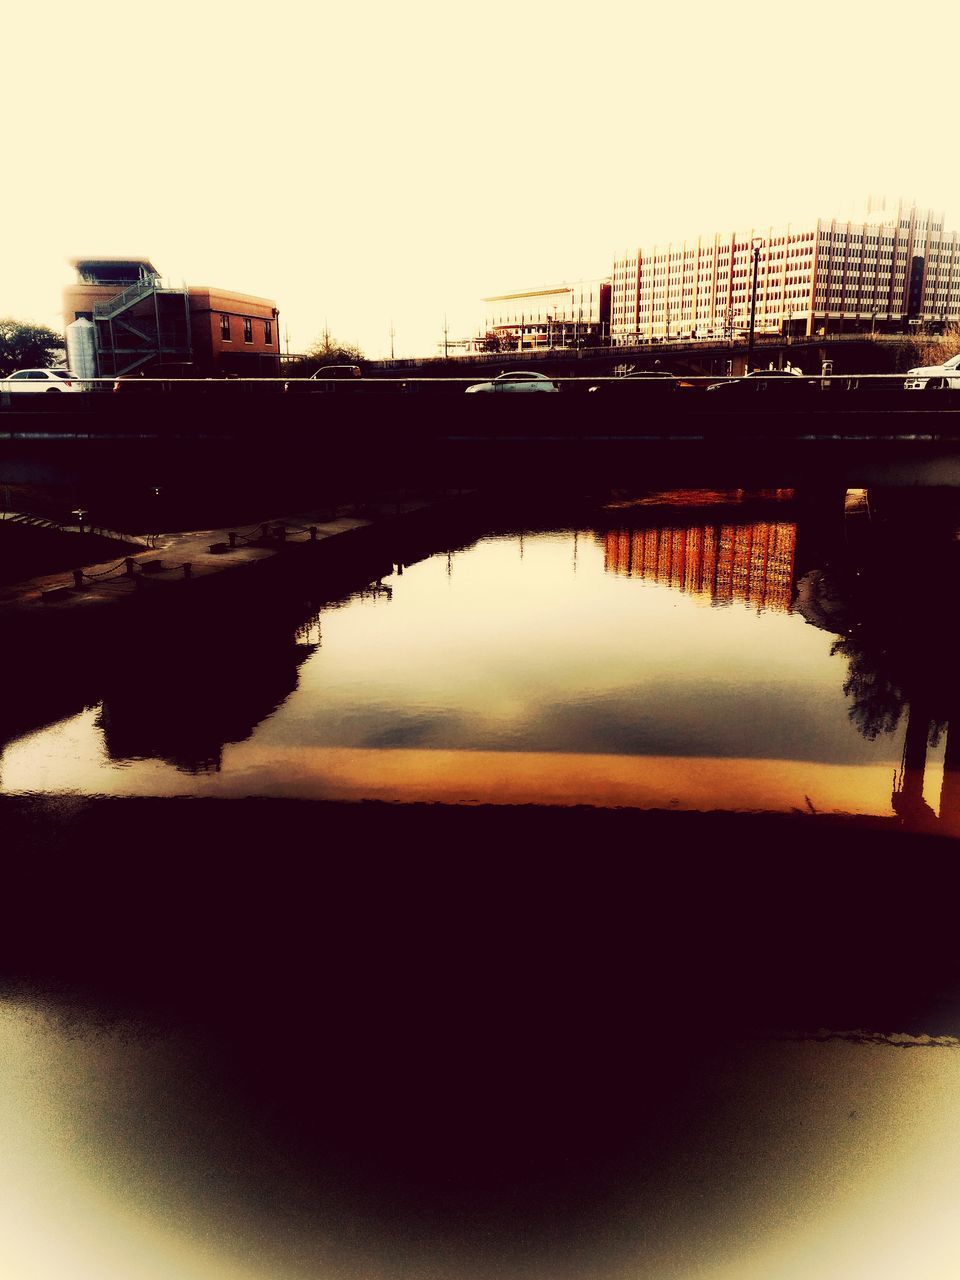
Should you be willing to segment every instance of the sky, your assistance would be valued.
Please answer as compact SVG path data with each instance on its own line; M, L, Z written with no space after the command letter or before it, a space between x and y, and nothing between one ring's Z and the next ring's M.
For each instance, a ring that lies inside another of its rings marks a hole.
M615 254L654 241L817 216L851 216L870 194L914 198L960 225L960 173L953 161L955 5L932 0L917 21L889 0L798 6L750 3L672 5L541 3L442 4L431 0L355 0L346 6L169 0L161 7L91 0L85 7L49 0L42 10L17 5L4 15L2 38L6 128L0 250L0 314L60 326L60 299L72 256L122 254L148 257L171 284L208 284L273 298L279 307L281 335L295 353L325 331L377 357L397 356L436 354L446 323L451 341L480 331L484 295L609 274Z

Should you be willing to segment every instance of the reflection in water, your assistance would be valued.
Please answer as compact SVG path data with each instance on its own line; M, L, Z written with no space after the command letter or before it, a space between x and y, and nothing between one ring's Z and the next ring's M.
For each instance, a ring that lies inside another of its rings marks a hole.
M605 540L605 568L618 573L646 578L704 598L717 605L737 600L761 609L769 608L789 611L792 602L796 528L795 523L751 523L608 531Z
M233 630L110 673L87 711L9 745L2 763L7 791L44 791L55 848L8 871L10 901L41 905L5 925L8 969L56 998L0 1000L0 1274L68 1280L558 1280L694 1280L940 1280L960 1273L955 1207L960 1129L954 860L927 849L877 825L829 824L757 816L456 808L62 801L63 792L521 801L701 808L829 808L886 815L905 825L957 831L960 702L954 675L951 566L932 541L916 559L839 534L815 558L809 518L699 522L671 509L642 530L501 537L425 560L340 606Z
M224 745L246 741L261 722L274 712L297 686L299 668L317 646L281 636L257 643L248 637L218 649L204 661L185 664L159 664L145 673L138 665L118 664L110 673L96 722L110 758L119 762L152 759L164 761L189 774L220 771Z
M199 639L189 653L171 643L161 661L120 663L100 680L100 707L9 745L2 760L5 790L94 794L274 795L322 798L851 812L893 817L906 826L958 831L954 762L960 752L948 729L958 718L950 614L951 543L942 507L932 527L916 504L881 522L882 498L845 504L840 490L824 505L789 491L736 499L736 521L725 520L717 493L614 503L592 527L509 533L414 561L322 613L323 629L305 605L296 618L263 616L253 628Z
M873 742L903 730L902 751L892 778L890 803L899 820L908 828L960 835L957 768L960 763L960 687L955 654L952 583L957 567L952 523L945 523L945 512L956 511L956 503L934 503L931 518L922 509L931 499L922 492L910 502L902 496L897 503L898 520L875 523L866 503L860 508L868 519L849 523L858 553L809 572L798 583L798 609L810 623L836 635L831 651L849 664L843 690L849 700L848 715L865 739ZM924 795L929 752L941 748L944 772L938 794ZM879 494L875 500L882 509L885 499Z

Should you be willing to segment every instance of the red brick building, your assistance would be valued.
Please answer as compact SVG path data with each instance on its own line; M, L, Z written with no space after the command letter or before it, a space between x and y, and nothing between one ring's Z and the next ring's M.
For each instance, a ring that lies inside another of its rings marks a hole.
M78 279L64 290L63 307L69 359L103 377L130 374L207 377L231 374L250 377L280 376L278 310L273 300L206 286L168 286L149 260L105 257L73 259Z

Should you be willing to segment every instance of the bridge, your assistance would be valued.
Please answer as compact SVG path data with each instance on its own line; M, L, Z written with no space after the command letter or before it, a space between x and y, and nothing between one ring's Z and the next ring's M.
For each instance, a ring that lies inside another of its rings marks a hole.
M932 394L903 391L901 378L829 378L812 388L803 380L769 395L703 391L706 379L681 391L647 382L605 384L582 375L563 381L561 395L463 395L464 387L475 378L362 378L339 384L331 394L285 394L282 380L139 381L133 394L6 395L0 409L0 499L4 485L54 485L69 492L69 505L93 509L95 523L131 528L129 508L140 509L155 491L189 495L192 509L206 511L226 494L315 493L320 486L343 494L422 487L455 488L513 485L558 491L628 482L646 487L821 484L842 488L920 484L960 486L960 395L945 390Z
M748 342L744 339L658 339L626 345L584 348L562 347L466 355L374 361L370 367L380 376L468 376L474 372L499 371L504 367L527 368L558 376L598 376L629 364L645 370L653 367L656 360L662 367L677 372L738 376L747 372ZM781 368L788 364L801 367L806 374L820 374L824 361L832 361L836 373L894 372L906 341L903 335L853 333L822 336L793 336L755 334L752 366Z

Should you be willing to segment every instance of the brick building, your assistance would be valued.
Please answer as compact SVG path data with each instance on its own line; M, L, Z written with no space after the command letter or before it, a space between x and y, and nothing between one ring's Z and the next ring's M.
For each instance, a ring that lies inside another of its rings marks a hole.
M124 374L209 377L233 374L245 376L279 376L278 310L273 300L205 286L168 286L149 260L104 257L72 259L78 279L64 290L63 308L69 363L92 371L89 376L109 377Z

